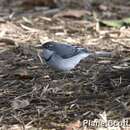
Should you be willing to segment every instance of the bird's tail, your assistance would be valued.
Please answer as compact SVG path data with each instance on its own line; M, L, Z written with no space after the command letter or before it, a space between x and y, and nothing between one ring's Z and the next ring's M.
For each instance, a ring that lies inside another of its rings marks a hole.
M90 55L88 56L93 57L112 57L112 52L101 51L98 51L89 53Z
M95 56L100 57L111 57L112 56L112 52L100 51L96 51L94 54Z

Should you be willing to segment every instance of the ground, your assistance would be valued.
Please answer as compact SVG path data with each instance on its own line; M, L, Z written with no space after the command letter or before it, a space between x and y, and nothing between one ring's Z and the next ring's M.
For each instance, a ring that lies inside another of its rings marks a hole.
M130 44L129 42L130 28L124 26L120 28L104 27L99 24L99 21L95 21L87 20L90 14L78 11L78 19L75 11L71 10L67 15L62 12L58 13L52 17L48 17L39 13L34 12L22 14L16 16L12 16L11 19L2 19L0 23L0 100L0 117L1 129L7 129L8 125L20 124L22 128L29 126L48 128L62 129L71 122L82 121L86 119L102 118L100 116L104 111L107 119L113 119L120 120L130 116L129 108L130 100L130 77L129 57L130 51ZM37 55L37 51L35 47L38 44L43 43L50 40L61 42L66 42L88 48L94 51L104 50L105 51L112 51L112 57L95 58L85 59L71 72L66 74L61 72L57 72L50 68L46 63L42 64L41 63Z

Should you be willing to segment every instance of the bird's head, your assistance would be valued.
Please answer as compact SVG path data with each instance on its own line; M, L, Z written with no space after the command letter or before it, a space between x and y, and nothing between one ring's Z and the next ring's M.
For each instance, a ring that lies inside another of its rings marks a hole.
M52 41L48 41L50 42L47 42L43 44L37 45L36 48L39 49L44 49L53 50L54 46L58 43Z
M45 59L47 62L53 55L54 53L55 52L47 49L43 49L45 50L41 52L41 57Z
M43 44L39 44L35 46L36 50L37 48L40 55L40 57L45 58L43 59L48 60L54 53L53 48L53 44L55 43L51 42L47 42Z

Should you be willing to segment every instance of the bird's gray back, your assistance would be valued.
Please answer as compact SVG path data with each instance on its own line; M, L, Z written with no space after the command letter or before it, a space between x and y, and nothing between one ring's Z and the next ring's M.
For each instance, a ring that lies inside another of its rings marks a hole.
M82 48L75 46L67 44L60 44L54 43L52 47L48 48L49 49L54 51L63 58L69 58L74 56L84 51L87 51L87 49Z

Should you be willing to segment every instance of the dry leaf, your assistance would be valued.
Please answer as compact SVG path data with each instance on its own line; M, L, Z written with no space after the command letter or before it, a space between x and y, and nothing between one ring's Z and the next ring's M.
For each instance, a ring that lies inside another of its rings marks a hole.
M22 17L22 18L24 22L29 24L32 25L32 21L26 17Z
M10 45L13 46L11 45L18 47L18 45L13 39L5 38L0 38L0 44L1 42L6 44L7 45L5 46Z
M77 120L76 122L70 123L67 125L65 130L79 130L79 129L81 126L81 121Z
M85 10L69 10L67 11L63 11L59 13L58 12L55 16L54 14L54 17L70 17L77 18L81 18L87 14L89 13Z
M29 74L27 70L23 68L21 68L17 70L16 71L14 75L15 77L22 80L27 79L32 79L33 77L33 76Z
M25 0L21 2L20 6L21 6L27 9L31 8L35 6L43 6L56 7L56 3L55 0Z
M30 104L31 103L27 100L22 99L24 100L22 100L16 99L14 101L13 100L11 105L14 110L17 109L24 108Z

